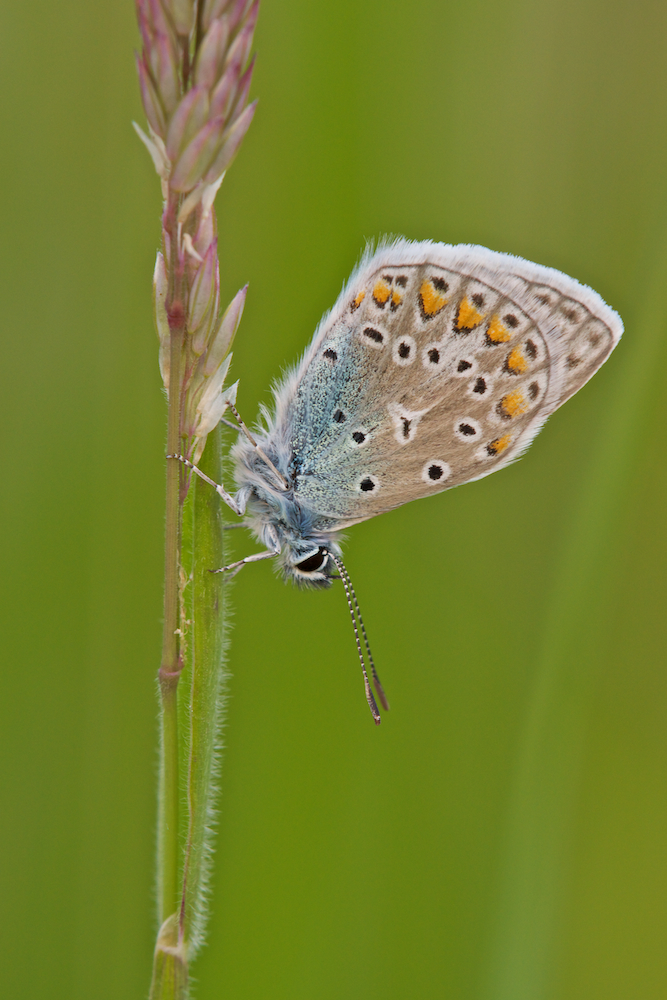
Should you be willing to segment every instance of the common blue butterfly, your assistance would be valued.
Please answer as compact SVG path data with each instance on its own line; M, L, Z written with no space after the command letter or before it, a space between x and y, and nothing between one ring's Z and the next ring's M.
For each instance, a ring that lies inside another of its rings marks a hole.
M323 318L302 361L276 388L274 412L264 412L265 426L253 436L246 430L233 449L238 490L233 496L218 484L211 483L234 512L243 516L267 550L223 568L235 573L247 562L275 556L285 577L301 584L324 588L338 575L343 581L353 622L356 614L366 641L355 594L341 558L339 531L410 501L486 476L520 457L550 415L589 380L610 354L623 333L621 318L591 289L556 270L478 246L396 240L367 251L330 312ZM381 720L364 669L366 695L376 722ZM365 643L381 702L387 704ZM358 651L364 667L361 643L355 622Z

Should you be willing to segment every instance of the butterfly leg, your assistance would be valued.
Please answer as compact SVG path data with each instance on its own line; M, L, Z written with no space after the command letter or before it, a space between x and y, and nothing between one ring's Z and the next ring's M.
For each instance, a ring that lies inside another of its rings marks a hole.
M196 474L200 478L212 486L221 498L230 508L236 515L243 516L245 513L245 502L239 503L232 495L227 492L221 484L217 484L204 473L196 466L183 456L175 454L165 456L169 459L175 459L179 461Z
M280 488L287 491L291 485L264 452L250 432L235 406L229 402L228 406L238 423L241 430L262 460L271 470L277 478Z
M259 553L256 553L223 567L209 571L215 574L222 573L227 573L230 578L237 574L243 567L244 565L276 556L280 550L266 550Z

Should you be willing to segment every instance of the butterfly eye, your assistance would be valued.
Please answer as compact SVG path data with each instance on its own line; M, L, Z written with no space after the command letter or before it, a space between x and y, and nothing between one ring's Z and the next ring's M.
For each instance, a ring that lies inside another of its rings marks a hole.
M317 552L309 556L300 562L295 564L295 568L303 573L310 573L321 569L326 562L329 556L328 550L320 545Z

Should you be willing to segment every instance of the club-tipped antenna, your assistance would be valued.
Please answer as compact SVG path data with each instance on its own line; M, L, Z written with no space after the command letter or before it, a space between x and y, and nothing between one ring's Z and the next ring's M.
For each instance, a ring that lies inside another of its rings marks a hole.
M366 698L375 723L380 725L381 717L369 681L354 609L356 601L356 596L353 602L351 582L341 558L329 552L338 570L344 587L349 610L353 626L358 653L363 675Z
M285 477L276 467L260 447L248 429L234 405L229 402L228 406L238 423L242 431L257 453L264 462L273 472L277 478L283 490L287 491L291 486Z
M345 577L353 599L359 623L364 641L370 665L374 685L381 704L385 711L389 711L390 707L383 687L376 670L365 627L361 613L357 597L349 574L342 560L340 560L340 567L341 577Z

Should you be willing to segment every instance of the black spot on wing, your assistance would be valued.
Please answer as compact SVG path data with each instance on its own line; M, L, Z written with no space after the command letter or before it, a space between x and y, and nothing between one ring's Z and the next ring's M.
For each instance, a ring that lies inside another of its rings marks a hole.
M363 331L364 336L370 340L376 343L381 344L384 340L384 336L381 332L376 329L372 327L366 327Z

